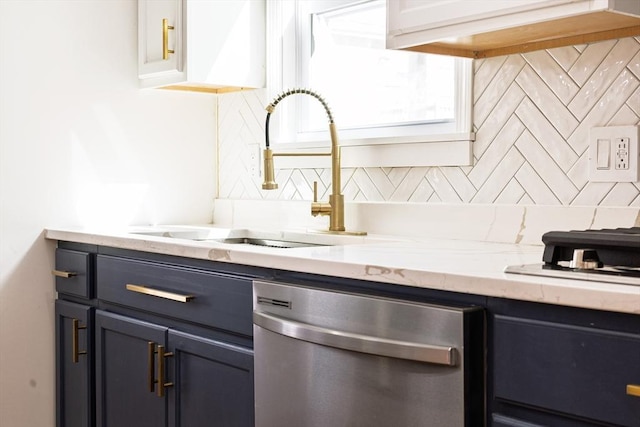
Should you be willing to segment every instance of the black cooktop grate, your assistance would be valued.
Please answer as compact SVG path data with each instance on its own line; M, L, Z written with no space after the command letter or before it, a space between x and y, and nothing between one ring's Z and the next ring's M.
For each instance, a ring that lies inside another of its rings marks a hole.
M640 267L640 227L623 228L594 230L553 231L545 233L542 237L545 248L543 255L543 261L549 265L556 265L561 261L571 261L575 249L590 249L595 251L599 259L604 265L632 267Z

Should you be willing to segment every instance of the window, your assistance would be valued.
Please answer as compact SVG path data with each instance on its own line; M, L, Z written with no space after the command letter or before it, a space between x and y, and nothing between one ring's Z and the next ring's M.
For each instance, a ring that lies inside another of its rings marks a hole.
M270 33L279 35L269 42L268 57L273 61L269 71L269 94L274 97L282 90L298 87L310 88L322 95L331 107L343 147L350 147L398 144L419 144L430 145L430 149L446 150L442 142L450 142L462 149L462 160L445 161L444 164L469 164L471 133L471 60L459 58L385 49L386 25L386 6L383 0L356 1L352 0L298 1L269 2ZM327 118L319 102L309 96L293 95L279 105L273 115L270 131L271 140L285 149L319 147L328 145ZM427 164L434 164L432 156Z

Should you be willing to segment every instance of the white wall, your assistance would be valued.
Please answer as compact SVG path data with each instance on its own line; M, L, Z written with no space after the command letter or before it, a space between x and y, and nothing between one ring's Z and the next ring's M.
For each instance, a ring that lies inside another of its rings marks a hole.
M133 0L0 0L0 424L4 427L45 427L54 425L54 320L53 316L54 284L51 275L54 244L43 239L42 230L48 225L123 224L210 222L216 189L215 95L156 90L144 91L137 89L137 2Z

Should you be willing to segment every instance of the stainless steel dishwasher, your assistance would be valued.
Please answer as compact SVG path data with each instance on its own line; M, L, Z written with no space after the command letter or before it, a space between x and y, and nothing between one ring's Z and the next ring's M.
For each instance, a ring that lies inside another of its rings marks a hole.
M267 281L253 281L254 354L256 427L375 427L432 426L447 427L484 425L484 314L481 308L459 308L384 298Z

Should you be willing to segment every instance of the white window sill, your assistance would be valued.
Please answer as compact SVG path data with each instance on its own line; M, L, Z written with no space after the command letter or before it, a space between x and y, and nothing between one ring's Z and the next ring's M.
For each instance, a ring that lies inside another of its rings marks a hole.
M431 137L404 137L400 140L389 138L383 138L340 140L341 152L341 167L415 167L438 166L469 166L473 164L472 144L475 137L475 133L458 133ZM327 168L331 167L331 161L329 157L308 156L310 157L275 157L275 169L290 169ZM329 152L329 143L310 148L308 143L291 143L289 144L272 144L273 153L284 152L307 153Z

